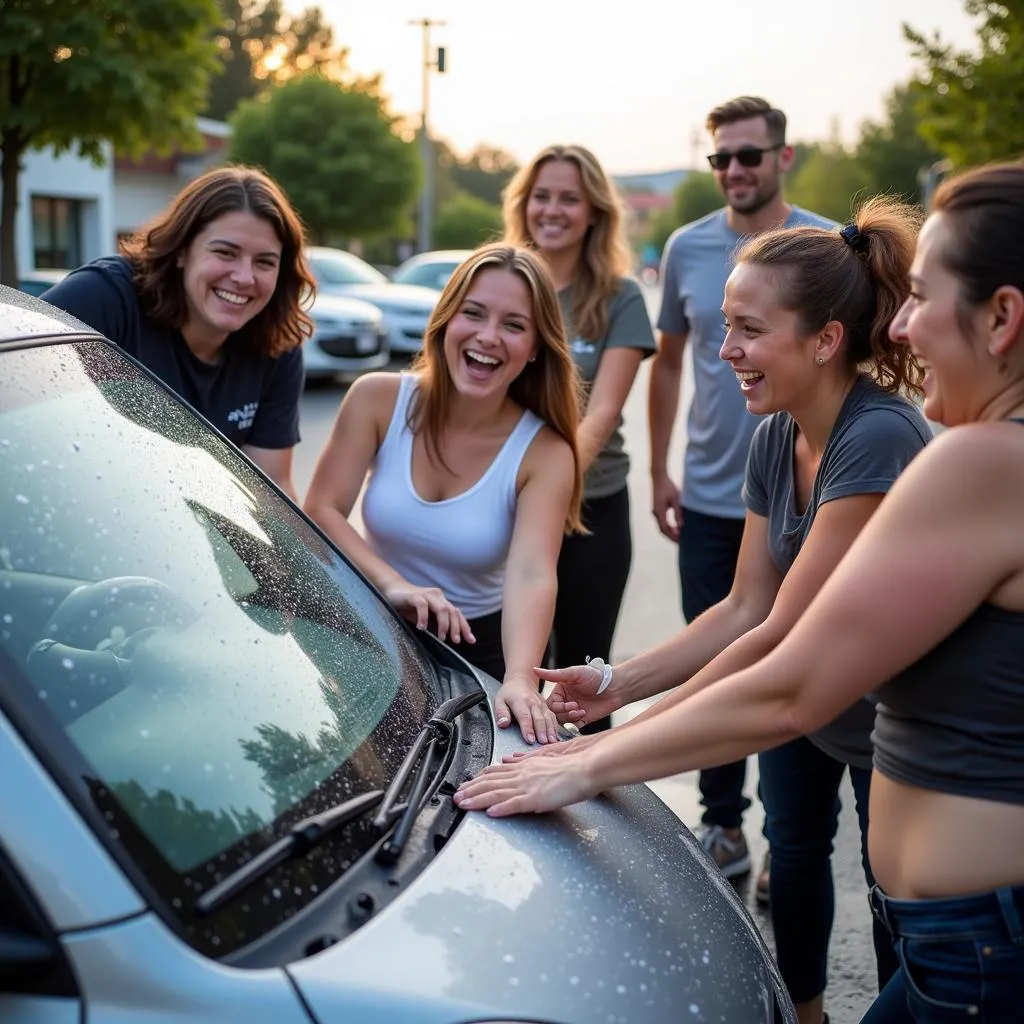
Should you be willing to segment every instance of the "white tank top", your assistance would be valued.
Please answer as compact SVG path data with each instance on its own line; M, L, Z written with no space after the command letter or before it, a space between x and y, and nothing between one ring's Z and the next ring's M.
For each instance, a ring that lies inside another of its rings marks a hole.
M527 409L523 414L489 467L471 488L451 498L435 502L425 501L416 492L412 477L413 434L408 425L408 410L417 386L416 375L403 373L390 426L374 461L361 509L366 539L374 551L413 585L439 587L450 601L471 620L501 609L506 563L514 525L517 500L516 481L522 458L544 422Z

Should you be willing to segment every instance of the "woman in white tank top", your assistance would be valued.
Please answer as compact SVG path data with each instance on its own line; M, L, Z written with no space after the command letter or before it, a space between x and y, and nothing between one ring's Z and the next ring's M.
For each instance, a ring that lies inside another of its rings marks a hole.
M451 275L428 325L422 350L408 374L375 373L357 379L344 399L310 486L304 507L349 558L419 630L433 626L440 638L459 644L464 657L503 681L496 702L497 723L504 728L515 717L527 742L556 740L557 720L541 699L534 667L541 663L554 616L558 557L564 532L579 529L582 481L575 441L578 421L577 382L553 285L539 260L525 249L496 243L477 250ZM347 519L365 482L363 513L365 539Z

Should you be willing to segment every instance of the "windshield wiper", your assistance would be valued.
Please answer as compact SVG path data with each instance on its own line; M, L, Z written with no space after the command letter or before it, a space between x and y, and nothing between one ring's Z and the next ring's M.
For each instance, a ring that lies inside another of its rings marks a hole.
M421 729L400 766L381 802L373 823L378 831L383 832L389 825L392 815L399 813L398 799L406 785L410 787L400 819L392 835L379 849L376 859L387 864L395 863L403 851L419 812L431 794L426 791L432 778L430 770L437 756L447 751L454 734L453 722L486 698L482 690L444 701Z
M378 805L384 796L382 790L372 790L295 823L284 836L223 879L197 899L194 911L199 915L209 914L285 861L306 854L340 827L358 819ZM405 811L404 805L393 807L386 819L393 820Z

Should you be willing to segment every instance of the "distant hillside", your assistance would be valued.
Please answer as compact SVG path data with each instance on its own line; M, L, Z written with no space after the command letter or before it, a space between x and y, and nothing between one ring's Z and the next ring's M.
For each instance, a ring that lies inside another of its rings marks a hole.
M658 172L627 174L613 176L614 181L622 191L647 191L662 195L672 195L678 186L691 172L687 169L676 169Z

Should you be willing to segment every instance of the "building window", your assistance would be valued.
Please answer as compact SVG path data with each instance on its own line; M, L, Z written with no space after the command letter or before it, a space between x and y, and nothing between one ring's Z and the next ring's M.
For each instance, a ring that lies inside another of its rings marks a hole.
M70 269L78 267L82 262L81 231L83 202L71 199L39 196L32 196L32 209L34 260L36 269Z

